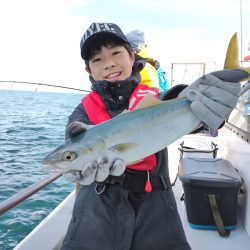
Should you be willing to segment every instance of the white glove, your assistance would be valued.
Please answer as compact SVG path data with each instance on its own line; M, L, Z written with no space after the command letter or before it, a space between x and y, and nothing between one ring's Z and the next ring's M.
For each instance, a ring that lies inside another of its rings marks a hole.
M84 171L75 170L71 170L63 174L66 179L71 182L79 183L83 185L88 185L95 181L99 182L103 182L109 175L118 176L124 173L126 166L125 162L123 160L115 158L115 155L110 154L110 156L106 156L99 159L93 162L89 162ZM88 129L95 125L87 125L83 123L78 121L74 121L67 126L65 134L65 138L73 137L79 134L84 132Z
M114 160L111 160L111 158L105 157L102 158L97 160L98 161L88 163L85 170L84 171L72 170L69 171L63 174L66 179L71 182L74 182L79 183L83 185L88 185L94 182L95 181L99 182L103 182L109 175L118 176L122 175L124 173L126 166L125 162L123 160L115 158Z
M240 88L241 87L239 81L245 79L250 75L246 71L239 69L231 69L229 70L223 70L214 72L203 76L190 85L181 92L179 96L180 97L186 96L192 102L191 107L193 112L197 119L204 123L211 128L218 128L222 123L222 122L228 118L231 112L236 105L239 96Z

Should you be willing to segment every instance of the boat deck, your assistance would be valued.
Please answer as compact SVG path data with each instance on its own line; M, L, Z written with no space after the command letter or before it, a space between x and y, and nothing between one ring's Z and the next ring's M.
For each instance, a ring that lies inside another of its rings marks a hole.
M173 189L176 199L178 209L188 241L193 250L215 250L219 249L236 250L249 250L250 246L249 216L247 209L247 197L245 196L243 204L245 205L239 204L238 211L237 225L236 229L231 231L230 236L226 238L220 236L216 230L201 230L191 228L188 222L186 212L184 201L180 201L183 194L182 183L178 179ZM195 135L189 135L185 136L169 147L170 163L169 161L171 181L178 170L178 165L179 157L170 157L175 155L180 143L184 141L187 145L200 148L211 144L211 141L218 145L218 158L224 158L230 160L233 165L237 168L244 178L245 182L250 178L249 159L247 152L250 152L250 145L224 128L219 132L221 137L210 137L205 134ZM245 185L245 194L250 183L248 181ZM244 165L247 166L249 170L245 170Z

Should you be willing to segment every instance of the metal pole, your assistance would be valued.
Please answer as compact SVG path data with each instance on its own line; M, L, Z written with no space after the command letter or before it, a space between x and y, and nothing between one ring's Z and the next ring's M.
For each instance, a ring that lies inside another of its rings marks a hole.
M26 199L46 186L57 179L62 176L61 172L60 174L54 174L47 177L41 180L16 194L4 201L0 204L0 215L4 214L6 212Z
M173 87L173 69L174 63L171 63L171 80L170 87Z
M243 36L242 33L242 0L240 0L240 24L241 36L241 59L240 57L241 66L242 68L243 62L242 60L243 60L242 43L243 38L242 37Z

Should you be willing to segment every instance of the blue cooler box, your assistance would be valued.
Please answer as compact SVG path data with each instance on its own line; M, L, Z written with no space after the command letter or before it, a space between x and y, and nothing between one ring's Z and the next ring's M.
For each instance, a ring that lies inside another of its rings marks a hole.
M216 200L217 206L223 222L225 230L231 230L235 229L237 222L237 201L239 189L243 182L241 178L236 170L229 161L217 158L183 158L179 164L178 176L182 183L184 193L184 197L188 221L192 228L203 229L218 229L214 219L209 199L209 195L214 195Z

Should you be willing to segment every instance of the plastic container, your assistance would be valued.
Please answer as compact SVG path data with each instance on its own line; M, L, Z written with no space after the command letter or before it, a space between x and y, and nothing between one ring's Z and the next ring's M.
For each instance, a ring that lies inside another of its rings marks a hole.
M232 230L236 227L237 221L237 201L238 191L243 182L241 178L236 170L229 161L218 158L185 158L180 161L179 165L178 176L182 183L184 191L184 197L186 208L188 221L192 228L205 229L218 229L215 222L209 199L209 194L215 194L217 204L225 230Z

